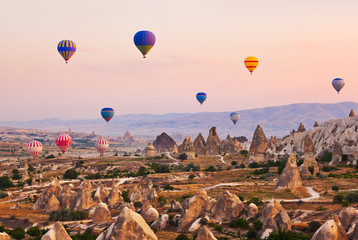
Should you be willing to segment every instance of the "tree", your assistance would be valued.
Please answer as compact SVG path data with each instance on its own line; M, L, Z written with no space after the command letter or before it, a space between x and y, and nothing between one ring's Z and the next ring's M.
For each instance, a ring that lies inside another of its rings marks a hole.
M78 173L75 169L69 169L67 170L66 170L64 175L63 176L64 179L77 179L79 174Z
M188 157L186 153L183 153L179 155L178 158L183 161L188 159Z
M11 180L8 176L3 176L1 177L0 178L0 188L3 189L9 188L14 186L13 182Z
M41 230L37 227L31 227L27 230L27 234L33 237L36 236L40 236L41 234Z
M12 172L12 179L15 180L19 180L23 177L22 176L18 170L19 169L14 169Z
M16 228L12 230L11 230L9 234L11 235L11 237L17 240L23 239L25 236L25 231L22 229L24 228L18 227Z

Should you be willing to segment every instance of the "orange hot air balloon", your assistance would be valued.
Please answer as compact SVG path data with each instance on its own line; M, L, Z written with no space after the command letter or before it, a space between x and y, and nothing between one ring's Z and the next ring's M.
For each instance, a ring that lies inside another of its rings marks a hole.
M250 56L245 59L244 63L246 67L250 72L252 75L252 73L256 68L257 67L259 62L257 58L253 56Z

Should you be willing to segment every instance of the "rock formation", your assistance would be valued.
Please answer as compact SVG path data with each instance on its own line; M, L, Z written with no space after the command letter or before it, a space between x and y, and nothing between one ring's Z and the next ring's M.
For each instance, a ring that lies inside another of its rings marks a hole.
M132 190L131 190L129 195L130 201L134 203L135 202L140 202L142 201L142 197L141 193L138 188L137 185L135 185Z
M349 114L349 117L355 117L355 113L353 109L352 109Z
M44 210L44 212L49 213L52 211L56 211L57 210L60 208L60 203L56 197L55 195L52 195L48 201Z
M22 208L20 202L18 202L13 206L9 208L11 209L21 209ZM0 238L0 240L1 240L1 239Z
M156 199L158 196L157 192L153 187L153 185L151 181L149 181L146 187L147 188L145 188L141 191L141 195L143 199L146 199L151 201Z
M223 141L220 147L220 153L235 153L237 152L235 144L230 135L228 135L226 139L226 140Z
M239 142L235 137L234 139L234 143L236 152L241 152L239 151L244 150L243 144Z
M196 240L217 240L217 239L212 233L206 226L203 226L200 230L196 238Z
M243 209L243 204L239 198L234 194L232 194L228 191L224 191L220 198L218 199L214 205L211 210L211 216L216 220L221 222L224 221L228 221L233 219L239 216Z
M154 208L153 208L148 200L144 200L142 204L141 212L141 216L143 217L146 222L152 222L156 221L159 217L159 212Z
M161 135L157 136L156 140L153 142L153 146L154 146L157 153L170 152L172 152L175 145L177 148L175 141L168 135L164 132Z
M188 159L195 159L195 152L194 145L190 137L191 136L186 136L183 142L178 148L178 152L181 153L185 153L188 157Z
M301 180L296 161L296 157L293 153L289 158L283 171L282 172L276 185L276 190L289 189L292 191L294 191L302 187L302 183Z
M206 154L211 155L215 155L220 154L220 149L221 141L216 131L216 127L212 127L209 131L209 135L206 142Z
M264 155L266 150L268 146L268 142L265 135L263 130L260 125L257 125L257 127L254 133L252 141L250 146L249 151L251 155L249 161L262 162L264 161Z
M167 225L169 220L169 216L168 214L165 214L161 215L155 222L154 221L150 227L153 229L155 228L160 229L164 229Z
M313 127L316 128L314 127L319 127L319 124L316 120Z
M246 218L249 219L253 219L257 216L258 212L258 208L254 203L250 203L248 207L247 213L246 214Z
M108 200L108 205L112 205L116 203L123 203L124 201L123 197L120 194L119 190L116 186L112 186L112 188L109 195Z
M180 203L181 202L178 202L175 200L174 199L171 203L170 211L175 212L180 212L182 211L182 207Z
M100 181L97 185L97 187L95 191L94 197L93 197L95 201L99 203L100 202L105 202L109 196L109 192L108 191L103 185Z
M298 128L297 132L302 132L306 131L306 130L303 124L301 122Z
M205 155L206 153L206 146L204 138L200 132L199 134L194 141L194 145L195 153L199 155Z
M145 157L150 158L150 157L154 157L155 155L155 148L151 142L148 142L147 146L145 150Z
M285 231L291 231L292 224L290 218L287 213L278 200L271 200L264 206L261 218L263 225L262 229L260 233L262 240L264 237L268 237L269 232L278 232L278 230Z
M301 175L301 176L306 177L310 175L311 174L308 169L309 167L313 167L314 169L314 173L318 173L319 172L319 168L317 163L315 159L315 148L312 140L310 136L308 135L307 135L304 140L304 163L299 167L299 171Z
M111 214L108 208L107 204L103 203L99 203L96 208L94 213L92 217L92 221L95 223L101 223L106 222L111 219Z
M337 215L333 215L333 220L329 220L322 225L316 232L313 236L311 240L348 240L348 239L347 235L338 218Z
M81 211L86 210L95 205L97 204L93 201L92 194L92 188L91 184L85 181L81 183L79 191L72 195L69 204L69 208L73 211Z
M0 240L11 240L11 237L5 232L0 232Z
M60 204L60 208L66 208L69 203L71 197L73 193L70 189L70 187L66 185L64 185L60 194L59 200Z
M182 214L178 223L178 232L184 231L185 230L190 227L191 224L197 219L202 216L203 213L205 213L209 199L205 190L201 190L195 194L188 202L187 204L183 204L183 214Z
M273 148L277 143L278 145L278 140L276 136L271 136L270 140L269 141L268 146L269 148Z
M347 231L348 231L351 226L353 222L358 216L358 212L352 207L347 207L349 208L345 208L341 209L341 210L338 215L339 220L346 232Z
M57 178L55 178L50 184L50 186L43 191L40 196L35 203L32 208L34 210L45 209L46 206L48 201L51 197L53 195L58 199L59 196L61 192L62 188Z
M342 153L342 147L339 141L336 140L334 143L333 147L333 151L332 160L331 159L330 165L335 164L337 164L341 162L342 160L343 151Z
M72 240L72 239L68 234L64 227L63 226L60 222L56 222L53 228L49 230L46 234L42 236L41 240Z
M140 215L125 207L117 218L115 222L111 224L109 228L100 234L97 240L128 240L132 239L141 240L157 240L157 238L153 231L147 224L143 218Z

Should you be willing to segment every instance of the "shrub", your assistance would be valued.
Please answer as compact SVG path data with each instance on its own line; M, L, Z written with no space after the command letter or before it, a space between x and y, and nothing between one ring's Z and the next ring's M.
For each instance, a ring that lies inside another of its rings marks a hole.
M241 150L240 153L242 155L247 155L248 153L248 151L246 150Z
M215 225L214 227L214 231L215 230L220 233L224 232L223 231L223 226L219 225Z
M256 162L253 162L249 163L248 167L251 168L258 168L259 166L260 165Z
M236 228L247 229L249 228L249 222L244 218L238 218L238 219L230 221L230 227Z
M238 164L237 161L231 161L231 165L234 166Z
M332 190L337 192L338 190L339 192L339 187L335 185L333 185L332 188Z
M297 166L301 166L302 165L304 161L301 159L297 162Z
M134 207L137 208L141 208L142 207L142 203L140 202L134 202Z
M263 203L259 198L255 197L251 198L248 202L247 200L247 204L253 203L258 206L263 204Z
M168 184L162 189L167 190L174 190L174 187L169 184Z
M32 165L28 165L28 171L33 172L35 171L35 169Z
M242 201L244 201L244 197L241 195L237 195L238 198Z
M344 199L349 201L349 203L353 203L358 202L358 191L351 191L353 192L349 192L344 198Z
M194 176L196 175L193 174L189 175L188 179L191 180L192 180L196 177Z
M321 224L320 222L316 221L311 221L310 223L309 221L308 228L309 232L314 233L320 228Z
M263 222L257 219L253 221L253 228L258 231L260 231L262 229L263 223Z
M264 174L269 173L269 167L266 167L261 169L257 169L252 173L255 175L260 175Z
M66 170L63 176L64 179L77 179L79 174L78 173L75 169L70 169Z
M169 165L165 164L159 164L154 167L154 171L157 173L169 173L171 172L170 169Z
M332 156L333 156L332 152L325 152L324 156L323 156L318 160L321 162L330 162L332 160Z
M328 209L326 207L320 206L316 208L316 211L325 211Z
M186 153L183 153L179 155L178 158L183 161L188 159L188 157Z
M241 163L240 166L240 168L245 168L246 167L244 163Z
M200 171L200 166L198 165L194 166L196 165L192 162L191 161L188 165L184 166L183 164L179 166L180 169L184 171Z
M247 234L247 238L250 239L257 239L258 235L258 232L254 229L250 229Z
M143 166L141 166L138 170L137 172L137 176L144 176L149 174L149 173L145 167ZM170 170L169 171L170 173Z
M84 234L79 234L71 236L72 239L75 240L95 240L96 238L96 236L95 236L90 233L86 231L87 232L82 233Z
M177 236L176 240L192 240L190 238L185 235L186 234L181 233L181 234Z
M313 166L309 166L308 169L312 176L314 173L314 167Z
M22 176L19 172L18 169L13 169L12 173L12 177L10 177L14 180L19 180L23 177Z
M71 212L67 207L66 209L55 211L50 212L50 215L49 220L52 221L67 221L82 220L87 218L88 217L88 213L83 211L75 211Z
M333 168L329 166L323 166L321 170L324 172L328 172L332 170Z
M4 192L0 192L0 199L5 198L9 195L8 194Z
M164 206L166 203L166 199L164 197L160 195L157 200L158 200L160 206Z
M56 157L52 154L50 155L49 155L45 157L47 159L51 159Z
M350 204L348 200L343 200L342 203L342 207L348 207Z
M215 172L216 170L216 168L215 167L211 165L212 166L210 166L203 171L206 171L211 172Z
M277 233L273 232L272 231L267 239L268 240L310 240L311 238L311 236L307 236L302 234L296 233L289 231L280 231Z
M9 188L14 186L13 182L11 180L8 176L3 176L1 177L0 178L0 189L4 189Z
M335 195L333 199L333 202L338 203L342 203L343 199L344 201L344 196L340 194L336 195Z
M122 196L125 202L130 202L129 195L129 190L123 190L122 192Z
M25 230L24 232L23 228L19 227L16 227L16 228L10 231L9 232L10 236L15 239L19 240L25 238Z
M31 236L33 237L38 236L42 235L41 234L41 230L37 227L30 227L27 231L26 233Z

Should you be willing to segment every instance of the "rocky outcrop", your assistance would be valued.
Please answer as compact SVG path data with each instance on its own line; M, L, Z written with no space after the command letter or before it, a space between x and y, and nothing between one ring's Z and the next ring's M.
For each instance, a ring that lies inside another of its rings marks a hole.
M46 209L45 208L46 206L48 201L51 197L53 195L58 199L61 192L62 188L57 178L55 178L50 184L50 186L43 191L40 196L35 203L32 208L34 210Z
M199 155L205 155L206 153L206 146L204 138L200 132L199 134L194 141L194 145L195 153Z
M159 217L159 212L154 208L153 208L148 200L144 200L142 204L141 213L140 213L142 217L143 217L146 222L152 222L156 221Z
M109 228L100 234L97 240L128 240L132 239L139 240L156 240L158 239L152 230L145 221L140 215L125 207L117 218L115 222L111 224Z
M353 109L352 109L349 114L349 117L355 117L355 113Z
M235 144L230 135L227 135L227 137L222 143L220 149L220 153L235 153L237 152Z
M276 190L289 189L292 191L294 191L302 187L302 183L301 180L296 161L296 157L293 153L289 158L283 171L282 172L276 185Z
M156 199L158 196L157 192L153 187L153 185L151 181L149 181L146 187L146 188L141 191L141 195L143 199L146 199L151 201Z
M70 189L69 186L65 185L64 185L60 194L59 201L60 203L60 207L63 208L67 207L67 206L69 203L71 197L73 193Z
M173 212L180 212L182 211L182 207L179 201L178 203L176 200L173 200L171 203L170 211Z
M246 214L246 218L248 219L252 219L256 218L256 217L258 214L258 208L254 203L250 203L248 207L247 213Z
M52 211L56 211L57 210L60 208L60 203L56 197L55 195L52 195L48 201L44 210L44 212L49 213Z
M167 225L169 220L169 216L168 214L164 214L162 215L155 221L154 221L150 227L153 229L155 228L158 229L164 229Z
M178 148L178 152L181 153L185 153L188 157L188 159L195 159L195 152L194 145L190 137L191 136L186 136L183 142Z
M182 214L178 223L178 232L181 232L189 228L191 224L205 213L207 209L207 205L209 201L209 197L207 195L206 191L202 189L198 192L186 203L183 202L183 214Z
M138 188L136 184L130 193L129 196L131 202L140 202L142 201L142 197L141 193Z
M92 188L91 184L85 181L81 183L79 191L78 191L74 194L72 196L69 203L69 208L73 211L81 211L86 210L95 205L97 204L93 201L92 194Z
M100 181L97 185L97 187L94 194L94 199L97 203L104 202L106 201L109 196L109 192L108 191L103 185Z
M306 130L303 124L301 122L298 128L297 132L302 132L306 131Z
M145 157L150 158L150 157L154 157L155 155L155 148L151 142L148 142L147 146L144 151L145 153Z
M279 230L284 231L291 231L292 225L290 218L287 213L278 200L271 200L264 206L261 218L263 225L261 232L260 231L261 238L265 237L267 233L272 232L278 232Z
M337 216L338 215L333 215L333 220L329 220L322 225L316 232L313 236L311 240L348 240L347 234L346 233Z
M346 232L347 231L348 231L352 224L354 220L358 217L358 213L357 210L352 207L347 207L349 208L345 208L341 209L341 210L338 215L339 221L340 221L342 225Z
M265 135L263 130L260 125L257 125L257 127L254 133L252 141L250 146L249 151L251 155L249 161L263 162L264 160L264 155L266 150L268 146L268 142Z
M123 197L121 195L119 190L116 186L112 186L112 188L109 195L108 200L108 205L112 205L116 203L123 203L124 201Z
M21 209L22 208L20 202L18 202L13 206L9 208L11 209ZM0 240L1 240L1 239L0 238Z
M343 150L342 152L342 147L339 141L336 140L334 143L333 147L333 151L332 160L331 159L330 165L335 164L337 164L341 162L342 160Z
M106 222L111 219L111 214L108 208L107 204L103 203L99 203L96 208L94 213L92 217L92 221L95 223L102 223Z
M63 226L60 222L56 222L52 229L49 230L46 234L42 236L41 240L72 240L72 239L67 232Z
M154 146L157 153L170 152L172 152L175 145L176 148L177 146L174 140L168 135L164 132L161 135L157 136L156 140L153 142L153 146Z
M216 220L221 222L224 221L228 221L233 219L239 216L243 209L243 204L239 198L234 194L232 194L228 191L224 191L220 198L217 200L211 210L211 216Z
M203 226L200 230L196 238L196 240L217 240L217 239L212 233L206 226Z
M0 232L0 240L11 240L11 237L5 232Z
M316 120L313 126L315 129L315 127L319 127L319 124Z
M239 142L235 137L234 139L234 143L236 152L241 152L239 151L244 150L244 148L243 144Z
M268 144L268 148L273 148L277 143L278 145L278 140L276 136L271 136L271 137Z
M220 154L220 149L221 141L216 131L216 127L212 127L209 131L209 135L206 142L206 154L209 155L215 155Z

